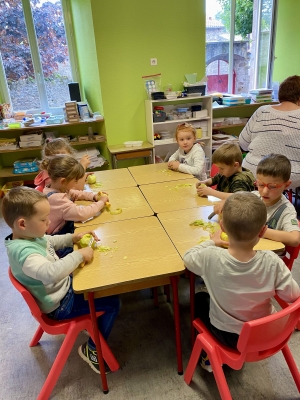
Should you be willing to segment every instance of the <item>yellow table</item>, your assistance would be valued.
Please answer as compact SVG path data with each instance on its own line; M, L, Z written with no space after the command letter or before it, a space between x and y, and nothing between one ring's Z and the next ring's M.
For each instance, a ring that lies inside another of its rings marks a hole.
M194 207L213 205L221 200L211 196L207 198L198 196L195 185L198 180L194 177L189 179L166 182L146 185L142 185L139 187L148 202L155 213L158 213L183 209L196 208Z
M213 210L213 206L206 206L208 207L203 207L167 212L159 213L158 217L180 255L183 256L186 251L197 244L201 236L207 236L209 239L209 233L198 226L190 226L189 224L195 220L203 219L204 221L208 221L208 216ZM261 238L258 244L253 248L256 250L269 250L277 252L286 249L283 243ZM216 215L211 220L211 222L218 222L218 216Z
M92 225L108 222L123 220L142 217L151 216L153 215L153 212L146 200L141 192L138 187L131 187L125 188L115 189L107 191L111 205L111 212L114 212L117 208L121 208L122 212L119 214L111 214L108 209L104 208L99 215L91 219L87 220L84 224L81 222L76 222L74 226L79 227L89 224L94 224ZM76 205L81 205L85 206L91 203L87 201L76 201Z
M161 182L165 182L177 180L183 180L194 177L192 175L174 171L168 169L168 163L158 163L154 164L140 166L128 167L129 170L138 185L141 185Z
M95 251L93 261L82 268L77 268L73 275L73 288L75 293L87 293L93 322L97 349L99 356L100 369L103 366L101 348L97 331L97 324L93 306L94 293L97 297L106 296L165 285L172 284L173 294L178 374L183 372L182 362L178 297L177 278L184 270L183 262L168 236L156 217L146 217L91 226L101 240L102 244L117 249L107 252L107 254ZM104 392L108 391L106 376L103 372L101 376ZM160 243L153 251L152 243ZM85 231L83 227L77 231Z
M151 143L147 142L143 142L141 146L137 146L127 147L123 144L119 145L112 145L108 146L108 149L111 154L112 158L113 168L117 168L117 160L123 160L139 158L144 158L146 163L147 161L150 163L154 162L154 147Z
M96 192L102 191L106 191L112 189L122 188L129 187L136 187L137 185L135 181L130 173L126 167L122 169L118 169L102 171L97 171L93 172L96 176L98 182L102 183L101 187L95 187L92 185L85 184L85 189L90 190Z

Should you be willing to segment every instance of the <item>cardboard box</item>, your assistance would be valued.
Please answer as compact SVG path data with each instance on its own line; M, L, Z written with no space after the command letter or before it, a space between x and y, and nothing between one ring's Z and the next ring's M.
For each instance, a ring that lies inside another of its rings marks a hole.
M20 141L23 142L35 141L39 141L43 140L44 135L43 134L43 133L39 134L32 134L24 135L20 135Z
M20 140L19 145L21 148L32 147L37 147L41 146L44 142L43 140L34 140L30 141L21 141Z

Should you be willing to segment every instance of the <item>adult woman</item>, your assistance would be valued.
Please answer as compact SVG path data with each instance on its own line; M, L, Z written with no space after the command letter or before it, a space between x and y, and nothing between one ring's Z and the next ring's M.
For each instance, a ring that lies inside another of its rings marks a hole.
M278 96L280 104L276 105L269 105L260 107L251 117L239 137L239 143L242 149L249 151L243 162L242 166L252 171L255 177L257 164L262 158L268 154L273 153L285 155L291 162L292 168L291 178L292 182L290 188L295 188L300 186L300 76L294 75L284 80L280 85Z

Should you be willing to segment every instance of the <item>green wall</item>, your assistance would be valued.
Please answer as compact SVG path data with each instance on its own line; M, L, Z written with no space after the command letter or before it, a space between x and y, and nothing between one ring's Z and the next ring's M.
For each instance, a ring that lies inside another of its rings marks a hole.
M95 0L73 0L73 10L82 81L85 91L88 80L86 74L91 74L84 65L88 62L97 64L99 75L90 77L101 83L101 89L103 110L108 145L120 144L127 140L146 140L146 129L144 105L146 94L143 85L142 75L162 73L162 86L172 83L174 90L181 90L184 79L184 74L197 72L199 80L205 75L205 0L190 0L180 1L166 0L162 1L158 0L147 1L133 0L122 1L118 0L103 1ZM93 54L93 37L90 43L86 40L83 47L79 42L79 38L86 29L90 30L93 25L97 62L93 57L87 61L87 54ZM158 66L150 66L150 58L157 58ZM91 6L92 25L90 21L90 11L85 10Z
M273 81L282 82L287 77L293 75L300 75L300 53L299 48L300 36L300 32L298 29L300 10L300 0L278 0L277 29L275 47L275 57L273 76Z

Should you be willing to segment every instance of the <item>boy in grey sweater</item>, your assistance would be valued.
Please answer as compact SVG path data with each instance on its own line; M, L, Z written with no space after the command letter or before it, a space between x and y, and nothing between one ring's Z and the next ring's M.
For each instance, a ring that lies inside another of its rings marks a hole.
M82 263L89 263L93 257L93 249L88 247L74 251L60 260L54 250L72 246L80 240L85 233L50 236L44 235L50 223L49 217L50 207L47 197L39 191L26 187L15 187L2 200L2 213L7 224L12 230L12 234L5 239L5 243L12 272L15 278L29 290L35 298L42 312L54 319L62 320L71 318L89 313L89 307L82 294L74 294L72 287L72 272ZM120 303L117 295L104 298L96 299L95 304L96 311L105 311L104 315L98 318L98 327L105 339L107 339L120 308ZM95 372L100 373L95 345L90 337L88 342L79 347L79 354L91 367ZM96 240L98 239L93 232L88 232L93 234Z
M192 248L186 252L183 258L186 268L204 279L208 292L200 292L195 295L195 317L199 317L220 342L235 349L244 322L264 317L275 312L271 302L272 297L276 294L287 302L294 302L300 295L300 290L298 285L293 279L290 271L279 257L271 251L258 251L252 250L266 230L267 213L265 204L254 194L249 192L238 192L230 196L225 202L223 210L223 218L220 222L221 229L228 234L228 248L222 248L223 242L220 237L221 230L217 232L208 240ZM202 354L201 366L205 369L212 371L206 354Z

